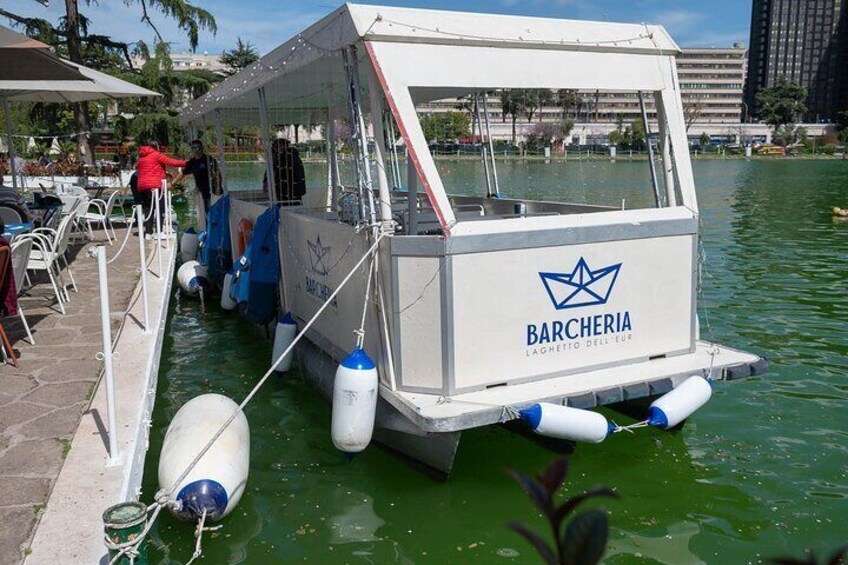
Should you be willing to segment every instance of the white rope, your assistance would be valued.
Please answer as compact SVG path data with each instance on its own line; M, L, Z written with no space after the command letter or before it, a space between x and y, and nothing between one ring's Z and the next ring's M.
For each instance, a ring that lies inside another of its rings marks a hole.
M631 430L647 427L650 425L648 420L644 420L636 423L625 426L618 426L615 422L611 422L614 427L611 431L611 433L618 433L624 431L631 433L635 433Z
M374 276L375 259L376 255L372 255L372 257L367 276L366 289L361 318L360 325L354 332L357 337L356 347L361 349L363 347L365 335L365 324L368 306L371 296L371 287Z
M175 492L177 488L227 428L242 411L268 379L275 371L277 367L303 337L306 333L349 281L369 256L375 253L381 240L385 234L381 233L369 249L359 260L299 333L288 347L284 350L224 424L221 426L175 481L168 491L158 494L163 494L169 498Z
M132 232L132 228L135 223L135 216L127 219L127 224L125 237L123 242L120 248L117 252L112 258L107 260L107 266L117 260L124 250L126 246L130 236Z

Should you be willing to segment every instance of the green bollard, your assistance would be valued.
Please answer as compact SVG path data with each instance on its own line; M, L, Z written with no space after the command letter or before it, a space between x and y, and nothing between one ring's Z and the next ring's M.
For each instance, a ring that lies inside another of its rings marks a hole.
M146 525L147 509L146 505L138 501L120 503L110 507L103 513L102 518L106 535L113 544L121 544L135 540L144 530ZM116 565L148 565L147 548L146 539L137 548L138 554L132 562L126 554L116 561ZM120 552L117 550L109 550L110 561Z

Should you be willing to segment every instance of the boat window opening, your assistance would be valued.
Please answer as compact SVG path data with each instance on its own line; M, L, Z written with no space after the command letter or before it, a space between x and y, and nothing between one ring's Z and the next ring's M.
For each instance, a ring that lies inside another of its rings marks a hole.
M675 203L680 201L672 150L664 146L665 124L661 127L653 92L641 93L645 108L643 115L632 121L589 125L597 92L568 89L493 89L446 97L438 95L454 89L410 88L419 124L458 221L469 221L621 210L625 200L628 210L670 206L667 185L671 183ZM640 99L640 92L633 92L634 98Z

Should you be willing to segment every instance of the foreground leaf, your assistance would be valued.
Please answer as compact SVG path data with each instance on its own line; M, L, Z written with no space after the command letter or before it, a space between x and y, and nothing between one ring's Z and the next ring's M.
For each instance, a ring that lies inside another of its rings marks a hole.
M594 565L600 562L605 552L608 534L608 521L606 512L601 509L592 509L577 515L570 523L563 534L561 563L568 565Z
M570 498L562 503L555 511L553 519L557 528L564 518L574 510L579 505L583 502L592 498L603 497L618 498L615 492L608 488L601 486L597 486L580 495Z
M557 560L554 552L545 540L538 534L534 532L522 523L516 522L511 522L507 524L508 527L521 535L533 545L544 561L549 565L557 565Z
M527 495L541 512L549 519L552 519L554 512L553 501L551 496L542 484L537 481L533 478L521 473L507 469L508 474L517 482L521 485Z
M556 459L544 470L538 476L540 482L551 496L561 487L567 473L568 467L568 460L563 457Z

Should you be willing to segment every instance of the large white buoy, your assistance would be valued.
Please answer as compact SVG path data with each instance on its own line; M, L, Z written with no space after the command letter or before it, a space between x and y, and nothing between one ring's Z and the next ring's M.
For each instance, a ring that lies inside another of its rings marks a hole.
M286 313L283 317L281 317L276 325L272 357L272 363L275 363L285 350L290 346L297 334L297 327L295 322L290 313ZM290 370L292 364L293 354L291 350L280 363L276 367L276 372L286 372Z
M180 251L181 261L184 263L196 259L198 250L199 242L198 235L192 226L184 231L180 241Z
M648 419L649 425L665 429L674 427L690 416L710 399L712 392L712 387L709 381L700 375L692 375L671 391L656 400L650 405Z
M207 276L207 269L199 264L196 260L191 260L182 264L178 270L177 277L180 288L186 293L190 295L195 295L199 293L201 289L208 289L210 285Z
M220 302L221 308L227 311L232 311L238 306L231 296L231 291L233 280L233 273L229 272L224 277L221 298Z
M333 393L331 434L333 443L337 449L346 453L356 453L364 450L370 442L374 427L378 394L378 375L375 365L368 355L361 348L357 348L346 357L338 367L335 377Z
M601 443L611 431L611 427L606 418L599 413L551 403L537 403L519 412L522 419L526 421L536 433L550 437L590 443Z
M250 448L249 425L244 414L240 412L175 490L176 499L182 503L182 508L174 513L181 519L192 521L199 520L205 509L208 520L218 521L231 512L243 494L248 476ZM159 487L170 491L180 476L218 430L238 410L238 405L227 397L217 394L205 394L194 398L181 407L171 422L166 433L159 461L158 473Z

